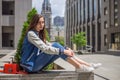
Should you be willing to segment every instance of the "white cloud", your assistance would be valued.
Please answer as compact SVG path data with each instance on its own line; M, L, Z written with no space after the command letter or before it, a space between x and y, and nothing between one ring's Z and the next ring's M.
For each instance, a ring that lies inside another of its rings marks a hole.
M52 11L52 18L54 18L56 16L64 16L65 6L65 1L67 0L50 0ZM33 2L32 6L36 8L39 14L40 13L41 13L42 6L43 0L33 0Z

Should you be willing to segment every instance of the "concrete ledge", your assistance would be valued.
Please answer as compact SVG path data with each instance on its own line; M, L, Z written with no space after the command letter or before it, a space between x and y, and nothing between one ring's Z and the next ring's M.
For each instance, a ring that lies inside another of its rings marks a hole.
M37 74L23 74L25 75L21 74L0 74L0 80L94 80L94 73L90 72L85 72L77 73L74 71L43 71L45 72L41 72Z

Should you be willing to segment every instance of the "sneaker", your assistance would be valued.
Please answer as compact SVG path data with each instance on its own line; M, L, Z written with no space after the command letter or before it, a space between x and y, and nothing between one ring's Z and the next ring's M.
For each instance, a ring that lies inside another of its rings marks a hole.
M91 63L91 67L93 67L95 69L99 68L102 64L100 63Z
M84 65L81 65L81 67L76 69L76 72L91 72L95 69L93 67L89 67Z

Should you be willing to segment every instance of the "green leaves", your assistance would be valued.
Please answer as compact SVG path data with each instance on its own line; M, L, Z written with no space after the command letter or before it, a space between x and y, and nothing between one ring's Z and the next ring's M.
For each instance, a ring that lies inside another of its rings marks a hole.
M31 20L33 16L33 15L37 13L37 11L34 7L31 11L30 10L27 16L27 21L29 24Z
M30 11L29 12L27 16L27 21L24 22L21 34L17 47L17 50L15 56L15 62L19 64L20 63L21 55L21 51L24 38L26 35L26 33L27 31L31 20L34 15L37 14L37 10L34 8ZM53 68L53 63L49 65L45 68L45 69L49 70ZM46 31L45 34L46 32L46 37L49 42L50 40L47 30L44 31Z
M46 29L45 28L46 40L49 41L50 41L50 38L48 33Z
M76 44L77 48L80 47L85 46L87 41L86 40L85 33L83 32L79 32L81 33L76 34L71 37L72 42Z
M24 38L26 34L26 32L28 29L28 27L33 16L33 15L37 13L37 11L34 7L28 14L27 16L27 20L28 21L24 22L21 34L17 47L17 50L15 56L15 63L16 61L19 65L20 62L21 56L21 50Z

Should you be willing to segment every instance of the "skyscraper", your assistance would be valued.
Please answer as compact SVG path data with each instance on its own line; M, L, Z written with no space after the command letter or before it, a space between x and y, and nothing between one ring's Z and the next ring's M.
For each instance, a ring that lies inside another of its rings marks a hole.
M43 4L42 5L42 9L41 13L43 17L44 15L45 19L45 25L48 32L50 35L51 25L52 13L51 9L51 5L49 0L44 0Z
M32 9L32 0L0 0L0 49L5 48L17 48L18 41L20 37L22 28L23 26L24 21L26 21L26 17L28 12Z
M116 50L120 50L120 7L119 9L120 1L118 0L66 0L66 11L65 16L66 34L66 44L72 47L73 44L70 39L73 35L82 31L86 33L87 45L91 45L93 47L92 50L93 51L108 51L110 49Z

